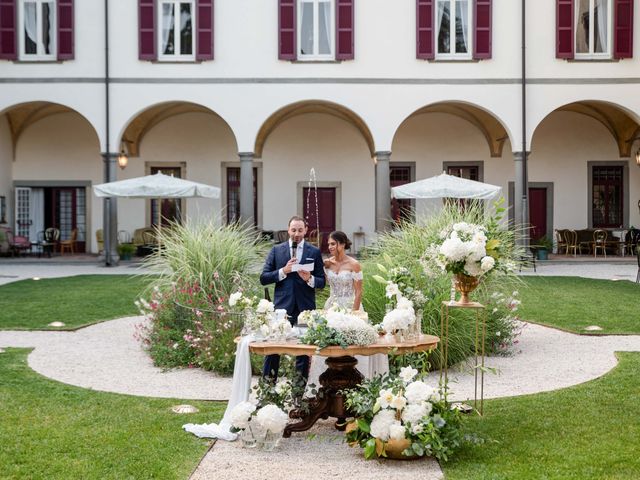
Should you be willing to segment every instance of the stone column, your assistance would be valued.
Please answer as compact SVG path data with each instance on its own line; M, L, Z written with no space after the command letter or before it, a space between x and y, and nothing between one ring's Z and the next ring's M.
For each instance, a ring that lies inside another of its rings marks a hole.
M114 266L118 265L119 259L117 252L117 199L113 197L107 197L103 199L103 227L104 255L105 266ZM118 153L111 153L107 154L103 153L104 169L104 183L112 182L117 180L117 159Z
M529 222L527 201L528 197L528 192L525 168L525 158L526 152L514 152L515 171L514 192L514 197L513 201L514 209L514 225L521 231L522 237L522 245L528 244L528 226Z
M391 151L379 151L375 152L376 164L376 173L375 177L376 189L376 208L375 212L376 216L375 223L377 232L385 231L391 229L391 208L390 175L390 161Z
M240 221L252 226L254 225L254 191L253 164L254 152L239 152L240 164Z

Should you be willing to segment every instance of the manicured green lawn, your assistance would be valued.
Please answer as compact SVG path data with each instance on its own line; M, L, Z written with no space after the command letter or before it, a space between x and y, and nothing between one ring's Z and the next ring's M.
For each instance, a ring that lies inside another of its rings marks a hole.
M639 311L640 285L627 281L616 281L589 279L574 277L528 277L522 277L525 284L520 290L522 304L518 313L522 319L579 333L585 333L584 327L595 325L602 327L602 331L588 333L612 334L617 333L631 333L640 334L640 316Z
M481 445L466 447L451 461L443 466L447 480L530 480L535 479L624 480L640 478L640 457L639 452L640 418L637 414L640 385L637 374L640 370L640 353L618 353L620 362L617 368L603 377L581 385L553 392L510 398L492 400L485 403L485 418L474 416L467 420L467 427L490 441Z
M57 329L46 326L51 322L61 321L66 324L65 329L78 327L99 321L137 314L137 309L133 303L146 288L148 281L143 277L120 275L82 275L69 277L35 280L24 280L0 286L0 329Z
M67 385L44 378L30 369L26 363L27 349L7 349L0 358L0 478L43 479L115 479L136 478L187 479L208 448L209 442L184 432L181 427L184 423L208 423L219 420L225 407L225 403L156 399L99 392ZM188 403L200 409L200 414L178 415L169 411L170 407L181 403Z

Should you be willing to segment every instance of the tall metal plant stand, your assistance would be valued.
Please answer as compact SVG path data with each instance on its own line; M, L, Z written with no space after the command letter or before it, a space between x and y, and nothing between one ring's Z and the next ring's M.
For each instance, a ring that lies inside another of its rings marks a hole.
M448 356L449 322L451 310L464 309L471 309L475 310L475 331L474 354L475 359L474 370L474 409L482 416L483 414L485 355L486 321L486 310L485 306L477 302L461 303L453 301L442 301L440 316L441 321L440 340L440 378L441 384L444 378L444 386L448 385ZM478 407L478 382L480 387L479 408ZM480 376L480 382L477 381ZM478 361L480 356L480 364Z

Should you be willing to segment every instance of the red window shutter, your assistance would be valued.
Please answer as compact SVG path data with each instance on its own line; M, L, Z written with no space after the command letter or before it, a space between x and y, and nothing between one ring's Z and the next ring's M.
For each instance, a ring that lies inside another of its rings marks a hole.
M574 0L556 0L556 58L570 59L574 59Z
M473 59L489 59L492 55L492 34L491 30L492 24L492 0L474 0L474 31L473 35L474 41L474 46Z
M156 33L155 29L156 21L156 17L155 0L138 0L139 20L139 59L152 61L157 58L156 47Z
M431 59L435 58L434 31L434 0L416 0L416 50L418 59Z
M57 56L58 60L70 60L74 58L74 15L73 0L58 0L57 5L57 27L58 49Z
M197 0L197 33L196 60L213 60L214 56L214 33L213 29L214 21L214 0Z
M296 21L296 0L279 0L278 7L279 11L278 17L279 23L278 33L279 59L284 60L294 60L297 58L296 51Z
M614 58L620 59L625 58L631 58L633 55L633 0L616 0L614 6Z
M336 0L336 59L341 60L350 60L354 59L354 0Z
M0 59L11 60L15 60L18 58L17 37L17 17L16 0L0 0Z

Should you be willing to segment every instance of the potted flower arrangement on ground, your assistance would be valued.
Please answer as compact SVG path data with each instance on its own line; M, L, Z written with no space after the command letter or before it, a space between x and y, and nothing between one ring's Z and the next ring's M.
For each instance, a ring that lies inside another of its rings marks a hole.
M241 441L246 448L250 448L258 446L264 450L269 451L273 450L282 436L285 427L288 421L288 415L280 408L273 404L268 404L258 409L254 403L250 402L241 402L232 410L231 414L232 432L240 434Z
M428 385L418 375L418 370L409 366L401 369L398 376L387 375L364 381L359 387L349 390L346 394L346 406L354 414L355 420L347 426L347 440L351 446L361 446L364 450L365 458L384 457L399 459L413 459L425 456L432 456L445 462L463 442L460 413L457 409L452 409L442 390Z

